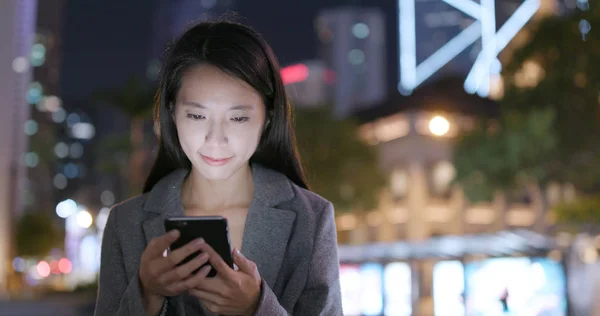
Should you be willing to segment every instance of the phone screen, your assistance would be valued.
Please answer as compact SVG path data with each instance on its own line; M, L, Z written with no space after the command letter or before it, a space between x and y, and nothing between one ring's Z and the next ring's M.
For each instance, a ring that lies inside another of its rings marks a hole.
M227 265L233 268L233 260L231 254L231 248L227 220L226 218L218 216L182 217L169 218L165 220L164 225L167 232L171 230L176 229L180 231L180 236L170 247L171 252L198 238L203 238L207 244L211 246L223 259ZM185 264L201 253L198 251L185 258L179 265ZM211 270L207 277L214 277L217 273L215 269L211 265ZM194 274L203 267L210 264L208 262L193 272Z

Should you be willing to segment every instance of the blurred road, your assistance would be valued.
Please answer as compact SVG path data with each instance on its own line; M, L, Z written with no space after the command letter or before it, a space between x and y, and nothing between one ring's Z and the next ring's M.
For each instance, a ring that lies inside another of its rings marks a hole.
M34 301L0 301L0 316L89 316L93 315L94 305L93 300L74 297L63 297L59 298L52 298Z

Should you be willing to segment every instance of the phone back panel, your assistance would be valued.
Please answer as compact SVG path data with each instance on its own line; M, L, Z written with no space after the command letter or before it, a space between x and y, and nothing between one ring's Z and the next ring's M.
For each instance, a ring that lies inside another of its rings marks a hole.
M167 232L171 230L176 229L180 231L180 237L170 247L171 252L198 238L203 238L207 244L211 246L223 259L227 265L233 268L233 260L231 254L232 250L230 244L230 242L227 219L219 216L202 216L198 217L176 217L166 219L164 223ZM201 252L196 252L183 260L180 265L187 263ZM212 268L208 277L215 277L216 271ZM207 263L201 267L211 264ZM199 269L193 272L196 273Z

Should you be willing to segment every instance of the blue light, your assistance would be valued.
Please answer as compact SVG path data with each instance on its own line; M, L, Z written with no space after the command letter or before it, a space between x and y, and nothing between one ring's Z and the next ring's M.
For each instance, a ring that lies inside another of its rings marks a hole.
M32 82L29 86L27 93L26 99L29 104L34 104L38 103L42 99L42 95L43 91L41 84L38 82Z

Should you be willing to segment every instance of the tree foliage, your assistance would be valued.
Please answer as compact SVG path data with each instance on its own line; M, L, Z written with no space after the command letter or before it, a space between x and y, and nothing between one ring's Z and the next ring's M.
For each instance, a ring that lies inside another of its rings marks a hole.
M128 117L133 118L139 117L146 118L150 118L152 114L152 107L155 94L155 90L147 87L149 86L141 79L137 77L130 77L121 88L101 91L94 95L94 99L97 101L107 103Z
M571 224L591 224L598 225L598 221L600 212L600 196L591 196L589 197L581 197L572 202L564 203L554 207L554 212L556 215L557 219L560 223Z
M589 32L584 40L578 26L584 18L592 25L600 25L600 6L592 6L591 11L574 13L570 15L548 17L529 27L529 42L514 51L509 62L503 70L505 96L500 102L502 115L495 129L490 129L488 123L460 139L456 147L455 160L457 171L457 181L463 185L469 198L473 200L489 199L493 190L508 190L529 180L541 184L548 180L569 181L581 189L595 188L600 182L600 94L600 42L597 32Z
M551 167L548 158L556 154L556 138L551 129L556 118L552 109L533 111L524 115L517 113L510 113L501 118L497 125L484 122L472 132L461 137L455 148L454 160L457 174L456 179L462 186L468 198L472 201L490 200L495 190L507 190L522 186L529 182L539 183L547 181L549 176L548 171Z
M64 235L58 227L51 215L45 212L33 210L29 210L18 219L16 227L16 242L17 254L21 256L38 257L48 255L53 248L58 247L62 247L64 239Z
M145 174L144 165L146 155L144 145L144 123L151 118L155 93L155 89L151 88L142 80L136 77L131 77L122 88L100 92L95 95L96 100L110 105L128 118L130 122L130 129L129 134L113 134L106 137L96 148L99 158L97 167L104 172L115 173L127 178L128 188L126 195L132 195L139 194L142 189Z
M550 171L555 179L569 181L584 189L598 185L600 176L600 102L600 38L597 31L588 33L584 40L579 28L580 23L585 23L584 19L592 25L600 25L600 6L591 4L590 11L576 12L566 16L553 16L541 21L532 31L530 41L515 52L510 62L503 71L505 82L505 96L501 103L503 109L525 113L533 109L552 108L556 115L552 130L556 136L557 148L556 155L547 157L554 167ZM518 81L524 76L529 76L538 71L539 80L536 84L524 85Z
M359 139L358 134L359 123L351 119L337 120L333 118L329 106L308 108L298 108L296 118L296 128L298 141L302 158L306 168L310 186L316 192L332 202L338 211L360 211L369 210L377 206L380 189L385 185L385 180L379 168L376 152L376 148L365 143Z

